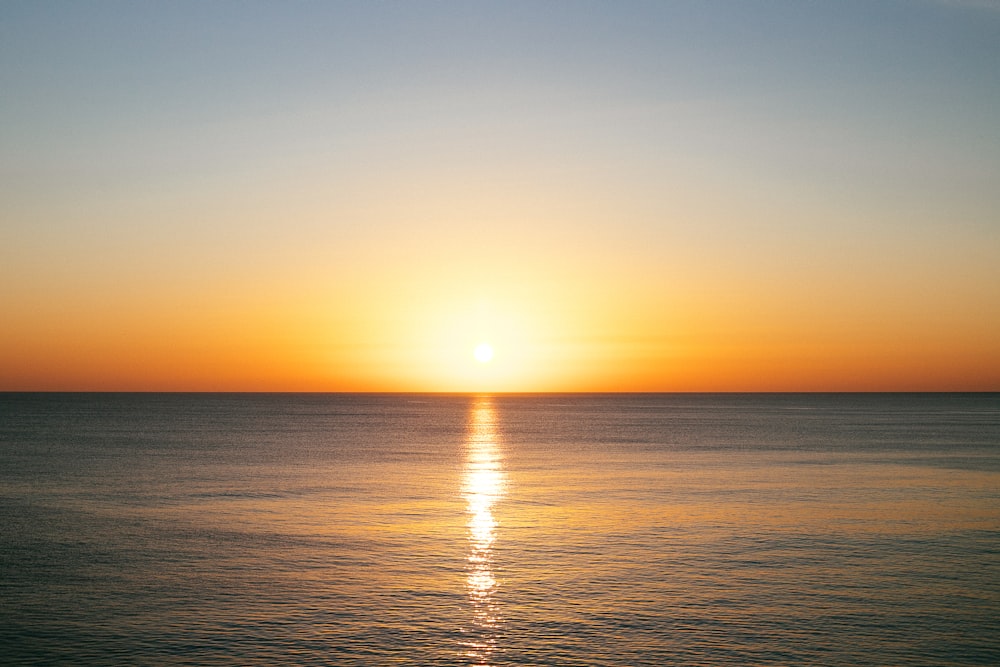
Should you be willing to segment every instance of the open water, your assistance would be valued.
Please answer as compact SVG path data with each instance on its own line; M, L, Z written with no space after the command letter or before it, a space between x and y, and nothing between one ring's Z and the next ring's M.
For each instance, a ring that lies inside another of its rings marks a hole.
M0 394L0 664L16 665L1000 665L1000 396L995 394L699 395L515 395Z

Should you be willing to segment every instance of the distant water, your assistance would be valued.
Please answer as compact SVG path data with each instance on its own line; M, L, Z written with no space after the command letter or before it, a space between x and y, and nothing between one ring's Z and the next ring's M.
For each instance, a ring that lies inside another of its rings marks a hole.
M15 665L977 665L1000 664L1000 395L539 395L535 396L0 394L0 663Z

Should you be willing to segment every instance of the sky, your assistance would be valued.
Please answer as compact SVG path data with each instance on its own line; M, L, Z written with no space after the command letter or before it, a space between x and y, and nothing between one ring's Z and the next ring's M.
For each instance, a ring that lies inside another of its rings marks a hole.
M0 391L1000 391L1000 3L986 0L741 0L489 2L52 2L0 0ZM482 342L493 346L488 364L472 356Z

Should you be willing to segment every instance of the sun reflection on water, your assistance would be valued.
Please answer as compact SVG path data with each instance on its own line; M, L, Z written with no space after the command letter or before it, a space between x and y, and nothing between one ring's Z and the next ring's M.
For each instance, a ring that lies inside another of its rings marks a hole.
M475 401L470 412L463 479L463 494L467 502L468 545L466 591L472 614L472 625L465 644L466 655L474 665L488 666L496 649L501 623L498 604L495 596L499 584L494 576L493 547L497 534L498 524L493 515L493 505L503 496L505 483L498 440L497 416L490 397L479 397Z

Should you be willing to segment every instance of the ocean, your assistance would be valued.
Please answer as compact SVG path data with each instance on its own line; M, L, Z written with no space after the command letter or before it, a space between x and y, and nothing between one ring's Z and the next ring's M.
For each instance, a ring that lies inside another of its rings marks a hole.
M0 660L5 665L1000 665L1000 394L614 394L523 395L311 394L6 394L0 396Z

